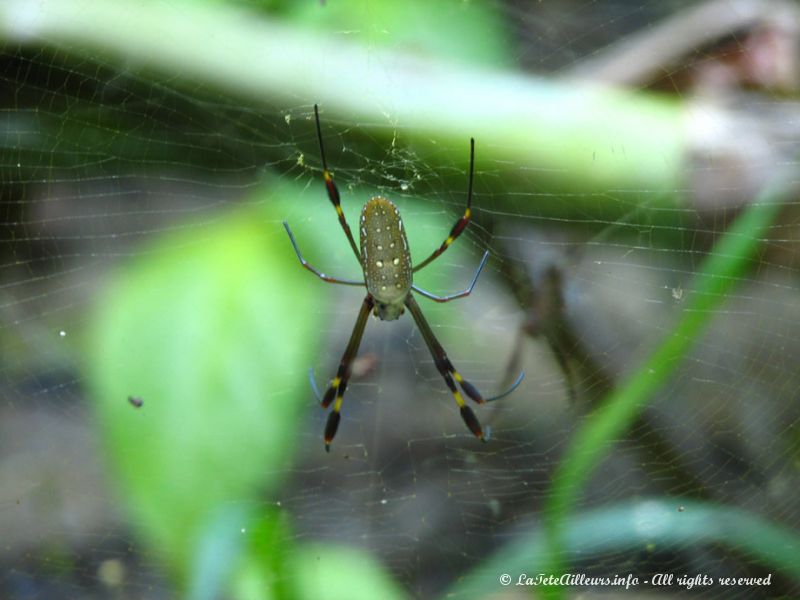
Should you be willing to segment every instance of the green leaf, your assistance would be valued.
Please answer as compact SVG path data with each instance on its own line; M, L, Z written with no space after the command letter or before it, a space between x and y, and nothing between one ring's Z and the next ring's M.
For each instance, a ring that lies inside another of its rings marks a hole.
M166 235L153 248L137 252L137 258L115 275L102 296L90 336L89 380L110 463L141 534L174 571L183 576L201 538L222 505L251 502L279 486L292 455L296 425L304 407L312 405L305 371L312 362L318 326L318 282L298 266L278 219L266 224L264 216L249 210L220 219L211 225L187 226L182 233ZM128 396L140 397L144 403L138 410L128 402Z
M797 558L800 547L800 537L792 530L752 512L721 504L665 497L652 497L616 503L573 514L566 523L561 552L589 561L596 556L635 551L683 551L687 548L722 547L724 552L735 551L789 577L800 578L800 563ZM521 532L518 537L463 577L444 594L442 598L463 600L487 598L502 588L499 578L503 573L511 576L510 586L516 589L520 575L535 577L540 574L559 576L542 568L550 559L551 549L542 526L537 526ZM525 587L527 591L545 588Z
M441 0L434 2L423 0L408 0L404 2L373 2L341 2L331 1L322 6L317 2L291 2L286 17L339 36L346 30L348 39L361 41L370 47L381 46L438 59L447 59L475 66L511 67L514 62L504 25L499 12L483 1Z
M234 578L231 595L240 600L272 600L276 598L343 600L401 600L408 597L374 557L362 550L346 546L322 543L296 546L289 552L279 552L280 561L271 565L265 564L264 556L276 553L271 550L286 533L285 529L270 527L260 533L262 542L252 545L249 554ZM258 552L259 546L263 546L263 540L271 540L267 547Z
M315 544L298 548L287 567L295 585L297 597L302 599L351 600L373 600L377 598L384 600L399 600L407 597L372 556L364 551L339 545L323 544Z

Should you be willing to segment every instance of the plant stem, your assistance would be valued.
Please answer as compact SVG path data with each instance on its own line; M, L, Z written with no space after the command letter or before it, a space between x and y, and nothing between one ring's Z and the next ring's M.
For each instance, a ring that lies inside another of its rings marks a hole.
M754 253L781 207L779 200L788 192L784 180L776 180L765 188L753 204L741 214L717 243L702 265L695 278L692 290L680 319L672 332L639 368L610 395L577 431L555 475L545 510L545 526L549 550L546 565L536 565L538 572L558 574L564 570L564 532L570 515L577 505L581 490L595 468L608 455L616 440L623 436L628 427L680 364L695 342L711 322L716 310L724 303L730 290L739 282L754 262ZM563 591L555 586L542 589L546 596L556 598L563 597Z

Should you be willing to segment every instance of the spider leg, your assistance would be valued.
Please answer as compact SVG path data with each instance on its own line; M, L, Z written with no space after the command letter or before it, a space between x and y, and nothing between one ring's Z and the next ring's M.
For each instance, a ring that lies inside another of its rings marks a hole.
M524 379L525 373L521 371L514 383L506 390L503 392L490 398L486 398L485 401L487 403L493 402L501 399L507 396L517 389L517 388L521 383Z
M345 280L332 277L321 272L307 262L302 255L287 221L283 221L283 224L286 230L295 252L302 266L310 271L325 282L347 285L360 286L365 286L364 281Z
M461 292L443 297L435 295L417 286L412 284L412 289L423 296L439 303L443 303L470 295L487 260L489 254L486 250L469 286Z
M467 406L463 397L456 386L456 381L466 395L477 403L481 404L485 401L477 389L463 378L453 366L431 329L414 297L410 293L404 303L411 313L430 351L437 369L444 379L446 384L452 393L459 409L462 419L473 434L482 441L487 441L480 423L471 408Z
M350 228L347 222L340 204L340 194L336 185L328 168L325 154L319 116L318 105L314 104L316 127L319 143L321 157L323 165L323 175L328 196L336 211L341 225L355 254L360 263L360 253Z
M326 424L324 436L326 452L330 450L330 445L337 432L340 420L340 411L344 395L351 373L353 360L357 353L369 314L375 304L372 296L368 294L364 299L348 344L343 355L336 375L331 382L321 401L322 408L327 408L333 401L333 407Z
M313 369L310 366L308 372L310 385L313 393L317 401L320 403L322 402L322 397L319 390L315 380Z
M413 267L413 272L420 270L426 266L444 252L466 228L469 223L471 216L471 206L473 185L474 163L474 139L470 138L470 156L469 179L467 199L467 205L465 211L452 228L448 236L438 249L435 250L430 256L420 263Z

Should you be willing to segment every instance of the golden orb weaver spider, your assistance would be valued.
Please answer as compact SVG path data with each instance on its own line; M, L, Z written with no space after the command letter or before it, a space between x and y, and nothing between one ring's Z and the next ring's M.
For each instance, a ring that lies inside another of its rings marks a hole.
M479 404L497 400L513 392L525 377L523 372L508 390L492 398L483 398L475 386L464 379L454 367L433 332L411 292L416 292L425 297L441 303L468 296L472 291L490 253L485 252L469 286L460 293L439 297L413 284L413 273L428 265L445 251L470 223L474 165L474 139L470 138L470 167L466 209L442 244L422 262L413 267L406 235L398 209L392 202L381 196L372 197L362 208L360 220L360 250L355 241L340 204L340 194L327 166L320 123L318 107L315 103L314 109L317 133L323 167L323 176L328 196L336 211L340 223L355 255L361 265L364 277L362 281L347 280L331 277L314 268L303 257L287 221L282 221L293 248L302 266L324 281L343 285L366 286L367 292L336 374L322 398L310 373L312 388L322 407L327 409L333 402L333 408L328 417L324 434L325 447L327 452L339 426L341 405L370 311L381 320L396 320L408 307L433 358L434 363L453 395L463 420L471 432L482 441L488 441L489 429L485 432L471 408L467 405L456 384L471 399Z

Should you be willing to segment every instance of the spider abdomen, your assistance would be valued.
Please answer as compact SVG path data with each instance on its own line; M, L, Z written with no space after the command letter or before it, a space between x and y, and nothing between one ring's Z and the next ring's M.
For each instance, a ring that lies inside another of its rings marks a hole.
M412 280L412 268L406 233L398 210L392 202L382 197L373 197L363 207L360 220L360 237L361 259L367 290L375 300L375 313L383 320L397 319L403 311L403 302L411 290Z

